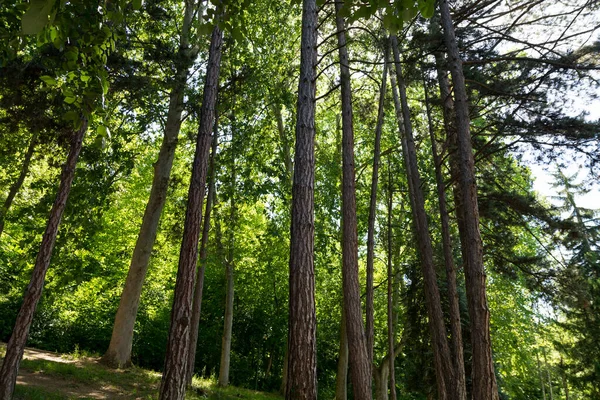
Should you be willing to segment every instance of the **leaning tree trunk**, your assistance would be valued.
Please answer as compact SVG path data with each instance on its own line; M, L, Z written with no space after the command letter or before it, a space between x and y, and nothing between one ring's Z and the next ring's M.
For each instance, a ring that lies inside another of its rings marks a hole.
M210 219L215 193L215 165L216 153L218 145L218 118L215 114L215 120L210 162L209 168L210 172L209 183L205 213L203 220L203 228L200 246L200 265L197 271L192 308L189 351L187 365L186 384L191 386L194 370L198 335L202 301L205 269L207 254L207 246L210 227Z
M6 199L3 205L0 209L0 236L2 235L5 223L5 219L8 212L16 195L22 186L25 179L28 173L32 157L37 144L38 132L34 132L31 139L22 164L20 173L16 181L11 185Z
M371 371L362 319L359 278L358 273L358 245L355 188L354 153L354 140L350 74L346 40L345 23L340 11L343 5L341 0L335 3L337 32L340 64L342 111L342 238L342 268L343 292L349 353L350 372L354 398L360 400L372 398L371 385Z
M434 130L426 81L424 79L423 84L431 146L434 162L438 200L442 232L442 243L446 274L448 292L450 325L454 371L456 378L457 400L466 400L466 380L465 376L462 334L459 300L457 288L456 270L453 257L449 218L446 201L445 184L442 172L442 157L437 151L436 139Z
M62 216L67 203L75 172L78 157L82 148L83 139L88 127L88 121L85 117L81 122L81 126L74 134L71 140L70 148L66 163L63 165L58 192L54 203L52 207L33 270L31 279L24 296L23 302L16 319L12 334L6 348L6 352L0 373L0 400L11 400L13 394L19 367L23 354L29 331L36 307L41 297L46 273L48 269Z
M234 120L232 117L232 124L231 149L232 155L230 205L229 231L228 244L228 256L225 262L226 288L226 296L224 318L224 327L222 341L220 365L219 378L218 382L219 386L224 387L229 384L229 378L232 334L233 322L234 290L234 261L236 213L236 204L235 200L236 182L235 155L235 133Z
M378 105L378 115L375 133L372 178L371 182L370 203L368 221L367 244L366 290L366 328L367 350L371 367L373 362L374 332L374 294L373 281L374 269L375 225L377 201L378 174L379 170L382 126L384 121L385 96L386 96L389 46L386 47L384 54L384 65Z
M127 276L114 322L110 344L102 359L103 363L115 368L125 367L131 365L131 356L134 327L144 281L147 271L153 246L155 242L160 218L166 199L172 166L177 145L181 124L181 117L183 109L183 98L190 65L195 52L189 49L189 35L193 20L194 10L194 1L187 0L181 37L181 46L178 55L177 69L174 85L171 90L169 106L162 144L157 161L154 165L154 175L150 194L134 249Z
M303 0L300 72L298 94L294 172L292 198L289 280L289 322L288 345L288 363L286 393L286 400L315 400L317 395L316 356L316 326L314 266L314 181L315 163L314 152L316 85L317 43L317 8L315 0Z
M393 35L392 44L396 66L396 75L403 115L404 129L404 137L401 143L405 149L409 192L412 199L412 211L415 231L424 282L424 289L427 307L429 324L431 335L438 392L439 399L456 399L456 384L449 347L448 345L436 273L433 258L433 249L429 232L425 204L417 162L416 149L413 136L405 84L402 74L397 39Z
M189 349L189 335L191 310L194 286L194 274L196 269L198 252L198 242L202 217L202 205L204 196L211 142L211 134L214 122L220 69L222 42L222 32L216 23L212 32L207 70L204 87L202 106L200 112L200 122L190 184L182 244L180 254L166 355L159 397L162 400L179 400L184 398L186 382L186 367Z
M467 94L462 64L454 31L454 27L447 0L440 0L441 21L444 32L444 40L449 56L449 65L454 86L456 125L456 146L459 170L457 182L460 194L460 210L462 223L461 245L463 256L468 305L470 320L472 347L472 395L474 399L489 400L498 399L498 392L493 363L490 334L490 316L486 296L485 272L483 262L483 246L479 228L479 216L473 152L470 133L470 124Z
M388 194L387 237L387 317L388 339L388 354L393 355L394 351L395 336L393 311L394 309L393 298L394 280L392 256L393 241L392 228L393 194L393 186L391 178L391 168L388 168ZM389 364L390 392L392 400L396 400L395 366L394 365L395 357L389 357Z

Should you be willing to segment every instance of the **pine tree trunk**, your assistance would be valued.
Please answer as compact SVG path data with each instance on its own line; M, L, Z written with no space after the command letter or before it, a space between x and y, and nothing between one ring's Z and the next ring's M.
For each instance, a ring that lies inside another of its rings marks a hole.
M200 265L197 271L192 308L190 335L190 348L188 356L187 367L186 384L191 386L194 370L197 344L202 301L204 279L207 254L207 246L210 228L210 222L212 207L214 201L215 191L215 177L216 173L215 166L216 153L218 145L218 118L215 114L215 120L209 169L210 173L206 207L203 222L203 228L200 246Z
M449 313L452 344L452 357L456 379L456 400L466 400L466 379L465 374L460 310L457 286L456 269L453 258L449 219L446 201L445 184L442 172L442 157L438 154L434 129L432 120L429 97L426 83L424 79L424 89L429 130L430 134L431 148L434 162L438 200L442 232L442 241L447 283L449 303Z
M235 133L234 120L232 117L232 125L231 129L232 133L231 140L232 164L231 175L230 208L228 250L228 256L225 264L226 286L226 296L224 318L224 326L222 342L219 377L218 385L225 388L229 383L230 362L233 319L234 291L234 261L236 214L236 204L235 200L236 180L235 157Z
M4 229L6 216L16 195L19 191L28 173L32 157L37 144L38 132L34 132L31 139L22 164L20 173L16 181L11 186L6 199L3 205L0 209L0 237L2 234Z
M342 232L342 272L344 305L346 314L346 328L348 340L350 371L354 400L372 399L371 382L371 372L362 317L359 280L358 273L358 245L355 188L354 153L354 140L352 106L349 63L346 42L345 22L339 13L343 5L343 1L337 1L335 5L341 81L342 119Z
M181 45L178 55L177 71L173 88L171 89L169 106L162 143L158 158L154 166L154 175L150 194L134 249L127 276L114 322L110 344L102 359L103 363L114 368L126 367L131 365L131 356L134 328L143 285L148 268L152 250L156 238L159 221L165 203L171 171L176 149L181 125L181 117L183 109L183 98L190 65L193 57L189 48L189 35L194 12L194 2L187 0L181 38Z
M498 400L498 392L492 356L490 333L490 318L486 295L485 275L483 261L483 246L479 228L479 216L473 151L471 141L468 101L462 64L447 0L440 0L441 21L444 32L444 40L449 56L449 65L454 86L456 123L456 144L459 172L457 182L460 194L460 213L463 220L461 238L470 322L472 346L472 395L475 400Z
M375 132L373 163L370 197L370 203L368 221L367 244L366 290L366 328L367 350L369 359L369 363L372 369L373 359L374 335L374 296L373 281L374 269L375 225L377 201L378 174L380 161L381 135L384 118L385 95L386 95L389 46L386 46L384 58L385 61L382 76L378 107L378 117Z
M404 139L401 144L405 147L409 192L412 199L413 208L412 212L422 272L424 280L424 289L427 307L429 326L431 334L438 392L438 398L443 399L454 399L456 395L456 379L453 372L452 361L448 344L435 268L433 258L433 250L428 225L423 193L421 189L421 182L417 163L416 148L413 137L405 85L400 66L400 60L396 36L391 38L396 66L397 81L403 115L404 129Z
M82 148L83 139L88 127L88 120L83 118L79 129L73 135L67 160L62 169L59 188L49 216L47 224L33 270L31 279L24 296L23 302L16 319L12 334L6 348L6 352L0 373L0 400L11 400L13 394L20 364L36 307L41 297L46 273L48 269L62 216L68 199L74 177L78 157Z
M286 400L315 400L317 395L316 356L316 323L314 267L314 180L315 164L314 151L317 49L317 8L315 0L303 0L303 6L300 71L298 95L295 155L292 201L289 280L289 322L288 345L288 363L286 393Z
M392 355L395 354L394 349L395 338L393 309L394 310L393 298L394 280L392 257L393 240L392 229L393 194L391 176L391 169L388 167L388 201L387 242L387 307L388 349L388 354ZM395 357L389 357L389 367L390 389L391 399L396 400L395 366L394 365Z
M180 254L171 318L165 362L159 397L160 400L179 400L184 398L186 378L186 365L188 358L190 335L191 312L194 284L194 274L196 269L198 252L198 242L202 217L202 206L207 178L209 155L211 144L211 134L214 122L219 78L222 43L222 32L216 24L212 32L208 63L203 95L203 101L200 113L200 122L190 184L182 244Z
M345 312L342 305L342 308L340 326L340 339L339 356L336 377L336 383L335 400L347 400L347 395L348 357L349 357L348 350L348 344L346 330Z

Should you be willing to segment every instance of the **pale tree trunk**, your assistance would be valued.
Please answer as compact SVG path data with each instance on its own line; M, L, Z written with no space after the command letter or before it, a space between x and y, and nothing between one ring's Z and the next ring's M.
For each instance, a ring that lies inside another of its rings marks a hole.
M139 305L142 288L147 272L153 246L155 242L160 218L166 199L172 166L177 145L182 119L184 90L190 67L196 52L189 49L189 36L195 9L193 0L186 0L186 5L180 41L180 49L177 55L177 69L174 85L171 90L169 106L163 138L158 158L154 165L154 174L150 194L134 249L124 287L121 296L113 327L110 344L102 359L103 363L114 368L128 367L131 363L131 354L135 322Z
M210 228L210 222L212 207L214 201L215 191L215 177L216 173L215 166L216 153L218 145L218 118L215 114L215 121L209 169L210 173L206 207L203 222L203 228L200 246L200 265L197 271L192 308L190 335L190 348L188 356L187 367L186 384L191 386L194 370L197 344L202 301L204 279L207 254L207 246Z
M61 220L69 195L74 177L78 157L82 148L82 142L88 126L87 117L81 120L81 126L72 136L69 153L66 162L63 166L60 179L60 183L56 198L51 210L29 284L24 295L23 302L16 319L14 327L6 348L6 352L0 373L0 400L11 400L13 394L19 367L21 361L36 307L41 297L46 273L48 269Z
M445 184L442 171L442 156L438 154L427 87L425 80L423 80L426 106L432 153L434 161L437 191L442 233L442 243L447 282L449 303L449 311L452 346L452 356L456 381L456 389L457 400L466 400L466 379L465 374L460 311L457 287L456 269L453 257L449 218L446 201Z
M212 32L207 69L204 87L202 106L200 112L200 121L191 177L184 227L184 231L180 254L171 318L165 362L159 396L159 400L179 400L185 398L186 366L188 358L191 311L194 286L194 274L196 269L198 252L198 244L202 219L202 206L207 178L209 155L211 144L211 134L214 122L219 78L222 43L222 32L216 23Z
M412 213L418 250L424 282L424 289L428 315L429 328L431 335L438 393L439 399L456 399L456 384L449 347L448 345L436 273L433 258L433 250L428 225L425 204L417 162L416 149L413 136L405 84L402 74L397 39L393 35L392 44L396 66L396 75L402 109L404 126L404 137L401 143L405 149L409 192L412 199Z
M340 339L339 356L336 377L336 383L335 400L347 400L347 390L348 360L349 355L348 352L348 344L346 330L346 325L344 309L342 305L340 328Z
M544 379L540 361L539 356L539 355L536 351L536 356L538 369L538 373L540 381L541 388L542 394L542 399L545 400L546 400L546 396Z
M335 5L341 81L342 117L342 256L343 264L342 268L343 292L349 353L350 373L354 398L355 400L372 399L371 384L371 372L362 317L358 268L358 245L355 188L354 153L354 140L350 74L346 42L345 22L341 16L342 1L337 1Z
M394 280L392 256L393 241L392 226L393 196L393 190L391 176L391 168L388 168L388 197L387 246L387 314L388 342L388 354L392 355L395 354L394 347L395 340L394 321L394 307L393 300ZM395 366L394 365L395 357L389 357L389 367L390 389L391 399L396 400Z
M4 229L6 216L16 195L22 186L25 179L28 173L32 157L36 146L39 133L36 130L33 134L31 139L22 164L20 173L16 181L11 185L6 199L3 205L0 209L0 237L2 234Z
M456 211L462 214L461 246L463 254L465 279L470 320L472 347L472 397L478 400L498 400L498 392L493 363L490 334L490 316L487 303L482 241L479 229L479 216L473 152L470 133L469 107L462 64L456 39L452 20L447 0L441 0L439 4L441 13L441 21L444 32L444 41L448 52L450 69L454 86L456 125L456 146L459 170L457 182L460 194L460 208Z
M380 90L378 108L378 115L375 133L373 164L370 197L370 203L368 221L367 244L366 288L366 331L367 349L369 360L369 364L372 368L373 358L374 336L374 294L373 281L374 270L375 224L377 204L377 196L378 178L381 148L381 135L385 112L384 111L386 90L387 84L388 60L389 46L386 46L384 57L384 65Z
M390 352L383 359L379 366L374 368L375 388L375 396L376 400L388 400L388 384L390 368ZM399 343L394 346L394 354L393 358L395 359L402 350L406 340L404 333L403 332L402 338Z
M231 128L232 132L231 143L232 161L231 170L230 209L228 247L228 256L225 262L226 290L226 296L224 318L224 327L222 341L220 365L219 378L218 382L219 386L224 387L229 384L230 361L232 333L234 297L234 269L235 263L234 259L235 249L236 204L235 200L236 182L235 153L235 136L234 118L232 118L232 124Z
M314 263L314 183L315 161L314 152L317 48L317 8L315 0L303 0L300 72L298 93L295 155L292 200L289 278L289 322L288 345L288 363L286 393L286 400L315 400L317 395L316 356L316 325Z

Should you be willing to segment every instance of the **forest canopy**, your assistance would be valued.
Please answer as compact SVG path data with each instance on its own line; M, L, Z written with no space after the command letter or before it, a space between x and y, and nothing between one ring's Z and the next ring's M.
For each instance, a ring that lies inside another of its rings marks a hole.
M215 378L220 386L232 385L281 394L287 399L592 399L600 396L600 211L581 205L581 196L598 190L600 171L600 120L596 120L600 79L600 5L597 1L489 0L335 0L161 0L1 0L0 5L0 341L8 343L0 372L0 400L11 400L25 345L58 352L89 351L110 368L144 367L162 372L159 399L183 399L194 375ZM534 181L541 167L552 181L553 193L535 192Z

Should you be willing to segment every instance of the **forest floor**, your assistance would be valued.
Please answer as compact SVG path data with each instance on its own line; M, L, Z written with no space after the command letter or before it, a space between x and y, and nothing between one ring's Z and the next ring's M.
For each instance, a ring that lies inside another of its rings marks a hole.
M161 377L160 373L136 367L116 370L108 368L99 362L99 358L82 355L77 352L73 354L61 354L27 347L20 368L13 400L115 399L133 399L137 400L156 399ZM235 387L219 388L214 381L194 378L192 389L188 390L186 399L221 400L236 399L276 400L282 398L275 394L264 393ZM3 358L6 344L0 342L0 358Z

